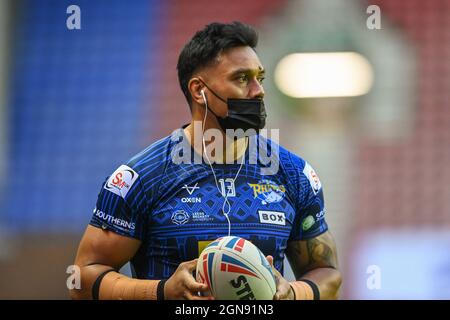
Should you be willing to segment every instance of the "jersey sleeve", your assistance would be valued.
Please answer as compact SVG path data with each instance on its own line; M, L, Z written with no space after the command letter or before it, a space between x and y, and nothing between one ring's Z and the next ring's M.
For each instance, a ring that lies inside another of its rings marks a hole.
M126 165L121 165L112 175L107 178L100 191L93 213L90 223L93 226L112 231L121 235L143 240L146 230L146 220L145 213L148 212L147 208L148 204L146 198L138 172Z
M302 165L298 166L299 170L298 192L297 195L296 214L292 231L290 236L290 240L306 240L317 236L327 231L328 230L328 226L325 220L325 206L322 185L317 174L308 162L303 161Z

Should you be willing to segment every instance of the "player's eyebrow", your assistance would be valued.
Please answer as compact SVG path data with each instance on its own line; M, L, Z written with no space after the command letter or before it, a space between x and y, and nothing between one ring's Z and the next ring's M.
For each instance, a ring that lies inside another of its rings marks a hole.
M264 75L265 73L265 69L261 67L257 68L259 69L241 68L240 68L236 70L231 73L231 77L238 76L236 75L243 74L255 74Z

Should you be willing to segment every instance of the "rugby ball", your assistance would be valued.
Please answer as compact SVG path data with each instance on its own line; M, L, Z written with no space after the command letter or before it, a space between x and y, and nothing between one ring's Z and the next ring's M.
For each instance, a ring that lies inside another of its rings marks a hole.
M197 263L196 278L198 282L207 284L212 295L219 300L272 300L276 291L275 278L273 274L269 263L261 251L251 242L239 237L231 236L227 236L218 239L209 244L201 253Z

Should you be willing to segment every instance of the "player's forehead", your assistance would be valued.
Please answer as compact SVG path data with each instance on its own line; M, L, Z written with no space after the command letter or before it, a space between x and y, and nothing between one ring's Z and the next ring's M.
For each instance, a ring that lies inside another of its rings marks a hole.
M217 57L217 61L213 66L211 71L217 75L220 76L228 77L238 73L245 73L258 74L264 72L264 68L257 54L252 48L247 46L231 48L223 52Z

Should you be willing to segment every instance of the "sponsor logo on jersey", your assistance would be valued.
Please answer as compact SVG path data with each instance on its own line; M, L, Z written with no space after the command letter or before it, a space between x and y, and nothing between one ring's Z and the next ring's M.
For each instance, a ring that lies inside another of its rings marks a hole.
M117 218L102 211L96 208L94 208L93 212L95 216L107 222L119 227L125 228L131 230L135 230L135 223L129 222L125 220L118 218Z
M284 212L270 211L258 210L260 223L266 224L285 225L286 225L285 218L285 214Z
M189 219L189 215L183 210L177 210L172 214L171 219L174 224L181 225L186 223Z
M191 195L192 195L195 190L200 188L199 186L198 188L198 183L197 183L192 187L188 187L190 186L185 185L181 188L186 189L190 196Z
M184 197L180 199L182 203L201 203L201 198L199 197ZM194 186L190 187L189 186L185 184L182 188L182 189L186 189L186 190L190 196L191 196L196 189L200 189L200 187L198 187L198 183L197 182Z
M192 213L192 220L195 222L209 222L213 220L213 216L212 218L209 214L207 214L201 211L197 212Z
M199 197L183 197L185 198L181 198L181 202L184 203L201 203L201 198Z
M319 178L315 171L310 165L307 161L304 168L303 171L303 172L309 181L314 194L317 194L320 190L322 186Z
M315 220L313 216L311 214L304 219L302 223L302 227L303 231L307 231L308 230L315 224Z
M121 165L110 177L106 183L104 187L105 189L122 197L124 199L131 188L138 177L138 173L129 167L125 165Z
M316 216L316 220L320 220L323 219L326 212L326 210L324 209L322 210L318 213L314 216Z
M275 203L279 202L284 198L286 190L284 185L278 185L270 180L264 179L255 184L249 183L247 184L253 189L253 193L254 197L260 199L263 205L270 203Z

